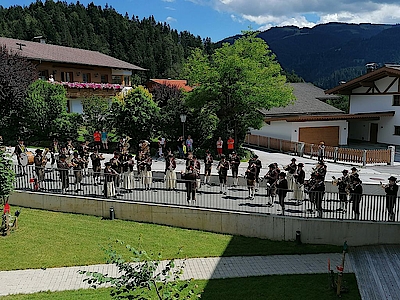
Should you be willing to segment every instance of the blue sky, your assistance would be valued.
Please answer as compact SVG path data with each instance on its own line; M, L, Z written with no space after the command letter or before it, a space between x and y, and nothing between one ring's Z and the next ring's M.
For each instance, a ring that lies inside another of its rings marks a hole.
M273 26L295 25L301 27L311 27L321 23L334 22L363 23L378 23L393 24L400 23L400 14L392 13L400 11L400 2L392 0L287 0L107 0L96 0L90 1L83 0L79 1L86 6L90 2L103 6L107 3L123 15L127 12L130 16L135 15L141 19L154 14L156 21L169 23L171 27L180 31L186 30L203 38L209 37L215 42L232 35L239 34L243 30L247 30L249 26L253 29L265 30ZM29 5L32 0L0 0L0 5L7 7L14 5Z

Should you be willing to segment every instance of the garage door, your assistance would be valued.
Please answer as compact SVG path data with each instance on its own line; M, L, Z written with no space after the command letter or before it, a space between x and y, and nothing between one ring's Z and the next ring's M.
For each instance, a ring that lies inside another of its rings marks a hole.
M325 127L305 127L299 129L299 141L314 144L318 144L322 141L324 141L325 145L332 146L338 146L339 142L339 126L327 126Z

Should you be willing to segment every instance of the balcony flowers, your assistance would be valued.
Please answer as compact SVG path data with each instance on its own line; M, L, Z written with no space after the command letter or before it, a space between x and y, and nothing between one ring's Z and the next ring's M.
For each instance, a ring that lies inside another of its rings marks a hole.
M86 89L95 89L93 90L100 89L108 89L119 90L123 89L124 86L119 84L103 83L91 83L73 82L55 82L53 83L60 84L65 87L69 88Z

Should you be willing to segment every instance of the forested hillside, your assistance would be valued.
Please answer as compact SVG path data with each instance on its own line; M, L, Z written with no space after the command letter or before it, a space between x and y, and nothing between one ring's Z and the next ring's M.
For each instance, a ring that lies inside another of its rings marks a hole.
M148 78L175 78L180 74L183 61L189 54L193 48L205 48L209 52L212 46L209 38L203 39L199 36L195 36L188 31L178 32L170 28L168 24L158 22L151 16L140 20L137 16L122 15L109 6L103 8L92 3L86 7L78 2L73 4L48 0L44 1L37 1L26 7L16 6L8 8L0 7L0 36L29 40L36 36L44 36L49 43L98 51L150 70L144 75Z
M289 72L292 70L306 81L326 89L336 86L341 81L347 81L365 73L365 64L372 62L382 65L386 63L400 63L400 25L362 24L329 23L319 25L312 28L299 28L294 26L276 27L260 33L259 36L265 40L275 54L282 67ZM231 43L237 36L223 40Z

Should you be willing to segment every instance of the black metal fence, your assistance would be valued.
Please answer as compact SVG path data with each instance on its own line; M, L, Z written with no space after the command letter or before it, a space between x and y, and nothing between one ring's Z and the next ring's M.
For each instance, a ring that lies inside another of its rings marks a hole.
M193 201L191 196L189 202L186 187L194 183L183 180L180 174L177 174L176 189L167 189L164 174L160 172L153 172L150 190L146 189L140 176L134 175L133 188L129 190L123 187L128 175L122 174L119 178L120 187L116 189L117 195L113 198L126 201L130 201L178 206L187 206L208 209L235 211L251 213L272 214L283 214L277 196L272 198L267 196L267 190L263 182L256 192L254 199L250 199L248 188L244 186L221 188L215 177L212 185L205 185L203 180L196 182L200 186ZM83 177L81 184L75 184L75 178L73 170L68 171L69 187L63 192L59 171L55 169L45 169L44 180L37 185L37 175L33 166L26 166L26 175L17 175L15 183L15 190L34 191L55 194L62 193L79 197L105 198L105 187L104 183L105 177L103 172L99 174L99 178L95 179L93 172L89 168L89 174ZM355 204L350 201L340 202L338 193L328 192L324 193L321 212L317 211L316 203L310 200L309 194L305 193L303 201L292 200L293 194L290 190L285 199L285 215L306 218L322 218L342 220L355 219L356 215L353 210ZM359 220L384 222L389 220L385 196L379 195L368 195L364 194L361 199L359 211ZM394 220L398 221L399 209L397 204L394 209ZM17 174L19 173L18 166L15 166ZM351 195L346 197L349 201ZM272 201L272 205L267 204Z

